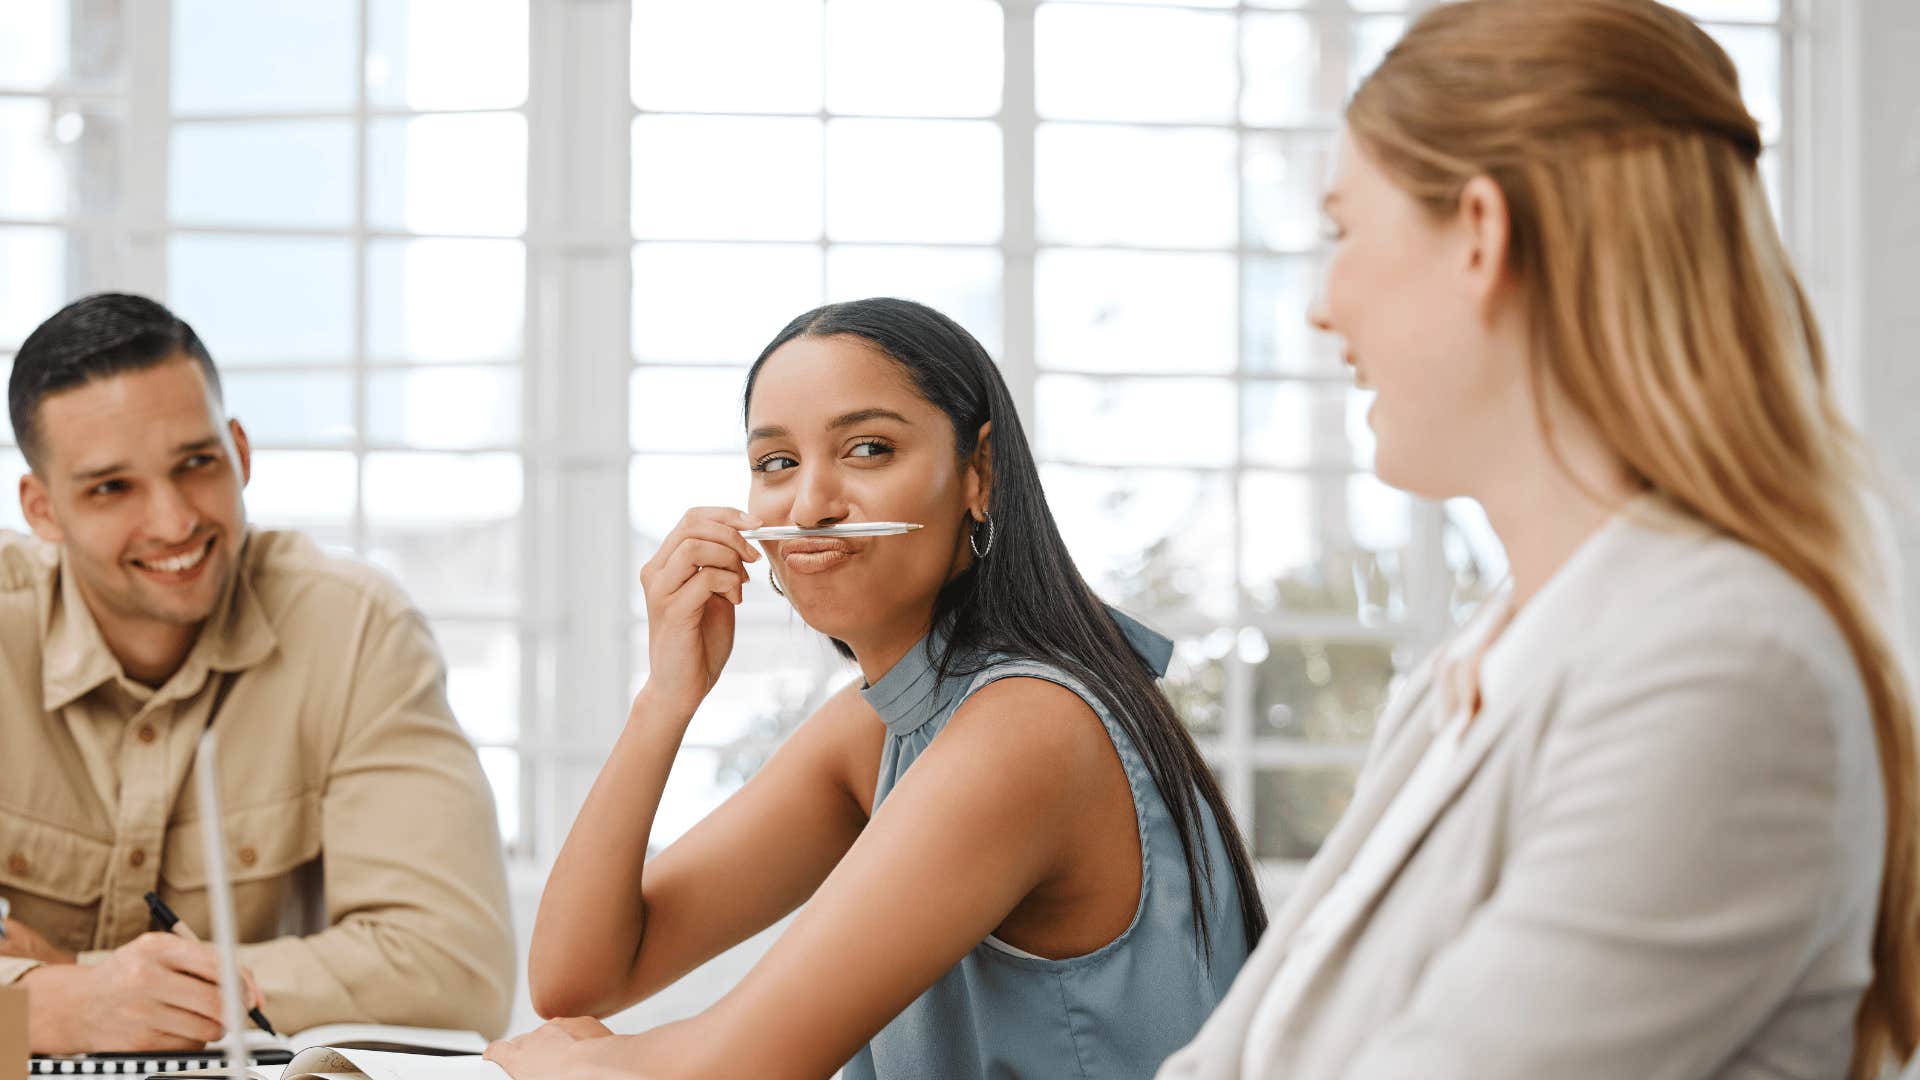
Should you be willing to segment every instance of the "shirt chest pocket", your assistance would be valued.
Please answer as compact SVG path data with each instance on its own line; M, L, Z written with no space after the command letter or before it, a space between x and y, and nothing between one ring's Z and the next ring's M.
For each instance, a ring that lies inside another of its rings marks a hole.
M0 894L10 899L14 918L25 923L57 947L76 952L91 948L113 845L98 837L27 818L0 808Z
M305 794L274 802L224 811L222 821L225 846L224 862L232 888L239 933L243 941L277 937L290 918L296 924L312 898L304 894L307 876L298 872L321 856L321 814L318 794ZM168 829L160 875L162 895L190 925L204 932L208 927L206 892L209 866L198 817L173 823ZM313 874L313 886L318 887L318 874Z

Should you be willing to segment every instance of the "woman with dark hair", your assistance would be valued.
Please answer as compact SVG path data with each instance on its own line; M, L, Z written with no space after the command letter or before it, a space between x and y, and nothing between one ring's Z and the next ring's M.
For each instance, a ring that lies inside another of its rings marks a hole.
M561 1020L488 1052L515 1077L564 1076L585 1065L621 1065L655 1076L931 1076L1144 1077L1199 1028L1265 926L1251 867L1217 784L1156 683L1171 643L1099 602L1075 568L1053 522L1011 398L991 358L963 328L926 306L875 299L818 308L789 323L751 367L744 402L752 480L749 510L691 509L642 571L650 631L650 676L554 867L539 912L528 965L532 997L542 1016L607 1015L629 1006L806 903L779 941L727 996L699 1015L634 1036L614 1036L595 1020ZM739 533L766 523L813 527L888 519L923 525L905 536L768 541L769 576L810 626L829 635L865 678L831 697L740 792L654 860L643 860L651 822L684 728L724 668L748 566L762 557Z

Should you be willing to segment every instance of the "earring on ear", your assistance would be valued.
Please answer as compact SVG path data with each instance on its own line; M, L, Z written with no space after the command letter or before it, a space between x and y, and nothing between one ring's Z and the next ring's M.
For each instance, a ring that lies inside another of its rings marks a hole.
M779 584L776 574L769 567L768 576L768 580L774 591L779 595L784 598L786 595Z
M976 523L969 536L969 546L976 558L983 559L987 557L993 546L995 538L995 530L990 511L982 510L987 533L985 548L980 547L977 540L980 529L980 524Z

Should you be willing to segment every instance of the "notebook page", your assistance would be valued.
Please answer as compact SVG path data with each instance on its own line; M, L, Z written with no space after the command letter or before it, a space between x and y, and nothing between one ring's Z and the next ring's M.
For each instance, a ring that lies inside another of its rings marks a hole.
M364 1077L368 1080L510 1080L507 1073L498 1066L479 1057L440 1057L362 1050L339 1050L328 1048L313 1048L300 1054L286 1069L280 1080L332 1080L336 1077Z

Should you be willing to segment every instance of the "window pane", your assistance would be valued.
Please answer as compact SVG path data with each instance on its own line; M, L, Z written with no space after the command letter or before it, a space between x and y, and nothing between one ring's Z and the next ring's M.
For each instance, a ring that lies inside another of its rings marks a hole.
M1505 550L1478 503L1470 499L1458 498L1447 501L1444 508L1443 549L1452 580L1450 613L1459 624L1508 577L1509 567Z
M354 182L354 127L349 121L318 120L310 121L176 124L172 130L169 205L173 219L200 223L284 225L345 228L352 222Z
M422 232L513 235L525 229L527 155L525 118L510 113L376 120L369 124L369 221L374 227Z
M6 284L0 288L0 350L11 352L43 321L58 310L67 295L67 239L60 230L53 228L0 228L0 281Z
M641 368L633 373L630 384L630 436L633 449L682 454L716 452L735 454L736 467L744 469L744 426L740 407L746 372L745 368Z
M1393 645L1376 642L1344 642L1310 639L1274 639L1267 642L1266 655L1254 668L1255 733L1315 743L1362 743L1370 737L1396 669Z
M376 444L442 449L463 449L497 447L513 444L519 439L521 404L520 392L521 372L518 367L430 367L372 373L368 381L368 438Z
M1037 131L1036 209L1042 241L1087 245L1108 243L1184 247L1229 247L1234 243L1235 145L1232 132L1205 130L1155 130L1043 123Z
M631 605L637 617L645 618L644 597L637 578L638 568L654 555L667 535L690 509L702 506L725 506L746 510L750 474L743 454L679 455L641 454L632 459L629 475L629 511L632 528L632 563L637 577L631 584ZM764 561L750 570L740 611L743 619L757 611L768 613L789 610L785 602L768 587Z
M1241 491L1242 536L1241 581L1256 609L1289 613L1346 615L1372 626L1405 619L1408 610L1404 571L1411 541L1411 503L1407 496L1364 474L1338 477L1253 473L1243 477Z
M519 593L519 515L522 499L522 465L518 455L504 453L463 455L416 453L377 453L366 456L365 503L368 520L368 557L395 573L419 605L429 611L510 611L517 605Z
M1243 456L1248 463L1284 467L1328 466L1371 470L1375 440L1365 415L1374 395L1335 383L1250 382L1242 388Z
M221 366L267 363L348 363L352 359L353 295L352 247L347 240L309 239L276 239L188 235L174 237L169 243L170 307L191 324Z
M1001 324L1002 264L998 250L887 246L868 247L836 245L828 250L827 267L828 300L837 302L879 296L895 296L927 304L954 319L975 336L992 356L1000 357L1002 348Z
M734 239L815 239L821 232L822 128L817 120L744 117L643 116L634 123L633 228L640 237Z
M1332 122L1339 114L1344 88L1329 82L1321 64L1321 45L1317 22L1305 15L1249 15L1243 19L1241 46L1245 84L1241 100L1241 118L1246 124L1279 126Z
M1042 4L1035 16L1035 93L1039 115L1051 118L1183 122L1229 122L1232 118L1236 94L1235 25L1233 15L1144 8L1111 8Z
M523 850L526 843L522 821L522 759L517 751L504 748L481 748L478 752L480 763L494 796L502 841L510 850Z
M0 171L0 217L56 219L68 210L69 143L78 136L84 122L78 112L63 112L56 118L51 101L0 98L0 161L6 164Z
M520 643L514 625L442 621L434 624L433 633L440 646L448 668L447 695L455 716L470 738L487 743L515 740L520 734Z
M6 33L0 35L0 85L25 89L39 88L61 77L68 66L69 18L69 0L8 0Z
M1256 859L1303 860L1312 858L1340 818L1352 796L1357 768L1316 766L1274 770L1262 770L1255 772L1253 843Z
M1170 470L1134 470L1077 468L1054 465L1041 468L1049 505L1077 567L1104 600L1137 611L1195 610L1214 617L1229 617L1234 604L1231 563L1221 555L1232 550L1232 512L1227 481L1223 476Z
M10 497L0 498L0 527L24 534L31 531L25 520L17 495L19 479L30 471L23 456L18 450L9 448L0 451L0 480L5 481L8 489L15 494Z
M350 446L354 436L353 386L351 373L286 373L239 370L225 373L222 382L228 415L241 421L253 443L266 446Z
M174 0L171 75L171 104L176 113L252 113L303 110L347 111L354 107L356 62L356 5L350 0L314 0L298 4L264 4L251 0Z
M518 242L454 239L372 240L367 248L369 358L376 362L437 360L454 361L514 359L523 354L525 275L524 247Z
M1235 6L1234 0L1154 0L1157 6L1200 8L1231 8ZM1074 0L1078 3L1099 4L1124 4L1131 5L1138 4L1142 0Z
M1343 374L1348 371L1341 359L1339 338L1313 329L1306 319L1323 274L1318 258L1304 257L1253 258L1246 261L1243 272L1245 336L1243 344L1246 368L1250 371L1319 374Z
M727 766L727 756L719 750L683 747L676 756L656 810L648 843L650 855L669 846L716 809L745 782Z
M351 452L262 450L253 454L251 475L244 497L250 523L265 528L293 529L308 533L318 544L341 551L352 547L352 523L358 480L355 458Z
M692 4L674 0L639 0L634 5L632 28L632 94L640 108L654 110L783 112L816 113L821 103L821 5L790 0L704 0Z
M633 349L640 360L749 364L788 322L822 302L822 270L819 249L809 245L640 244L636 246L634 257Z
M1758 167L1776 229L1784 229L1786 222L1783 205L1786 194L1782 186L1781 165L1781 154L1776 148L1763 151Z
M1347 85L1342 98L1357 88L1360 82L1378 66L1392 46L1406 31L1409 22L1405 17L1382 16L1358 19L1353 23Z
M1771 142L1779 138L1781 131L1781 45L1779 31L1764 27L1710 26L1706 29L1728 53L1737 68L1742 96L1747 108L1759 123L1763 141Z
M1035 384L1039 452L1048 459L1107 464L1226 466L1232 463L1234 455L1232 422L1235 389L1230 381L1218 379L1102 379L1065 375L1041 375Z
M526 0L370 0L366 93L374 106L431 109L513 107L525 101L528 73L528 6Z
M839 120L828 123L828 223L830 236L839 240L867 240L992 243L1001 233L1002 136L996 124L969 121Z
M1245 243L1285 251L1306 251L1318 246L1324 230L1319 203L1326 186L1328 162L1327 143L1323 137L1259 134L1246 137L1243 175Z
M1729 19L1775 21L1779 19L1781 11L1780 0L1671 0L1671 6L1696 19Z
M1190 731L1197 735L1217 735L1223 731L1224 699L1226 685L1225 648L1215 653L1210 639L1182 639L1176 642L1167 674L1161 682L1161 688Z
M692 718L683 745L724 748L724 768L744 781L768 759L777 742L787 735L835 689L858 674L833 651L828 639L792 615L782 620L744 619L738 624L734 646L725 671ZM634 629L633 690L636 695L644 684L649 664L647 628L643 623Z
M1069 250L1041 252L1036 263L1036 353L1041 368L1106 371L1229 372L1234 367L1235 265L1230 255Z
M1001 6L985 0L927 0L909 5L893 0L828 0L827 107L834 112L878 115L987 116L1000 109L1003 54Z

